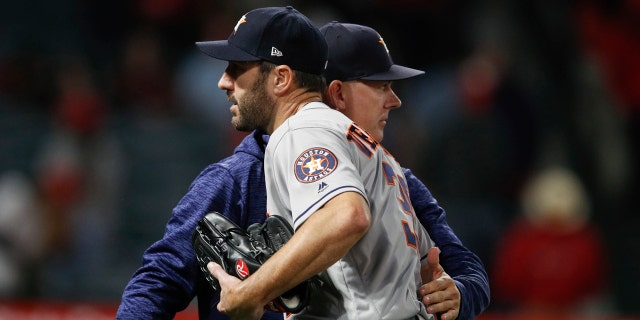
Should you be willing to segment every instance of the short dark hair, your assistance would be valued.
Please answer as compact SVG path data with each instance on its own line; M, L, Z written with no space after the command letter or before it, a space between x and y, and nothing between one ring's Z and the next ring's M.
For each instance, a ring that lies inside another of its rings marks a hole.
M302 88L309 89L306 91L317 92L324 94L326 87L326 82L324 76L305 72L297 70L293 70L294 72L294 80L299 87ZM260 64L260 73L266 74L272 71L277 65L273 63L266 61L262 60Z

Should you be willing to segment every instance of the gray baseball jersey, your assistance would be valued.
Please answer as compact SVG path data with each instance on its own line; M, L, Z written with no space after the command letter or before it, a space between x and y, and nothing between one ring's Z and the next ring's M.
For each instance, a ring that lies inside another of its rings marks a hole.
M412 319L417 315L427 318L431 318L417 297L417 290L421 284L420 269L426 262L427 249L434 245L427 233L418 221L410 201L406 181L400 166L388 152L362 129L341 113L320 102L313 102L308 104L274 131L270 138L265 154L265 169L267 189L267 210L269 214L283 216L297 229L316 211L332 198L343 192L351 191L360 193L368 202L372 218L371 227L362 239L357 242L344 257L320 274L324 284L321 290L315 291L311 299L311 305L293 317L311 319Z

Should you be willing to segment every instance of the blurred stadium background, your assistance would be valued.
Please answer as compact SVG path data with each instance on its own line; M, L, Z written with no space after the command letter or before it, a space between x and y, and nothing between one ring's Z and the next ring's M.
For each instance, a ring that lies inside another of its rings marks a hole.
M392 115L384 143L405 167L413 168L448 212L448 221L465 244L482 258L492 279L492 304L483 319L541 319L547 310L563 310L556 319L637 319L640 314L640 206L638 202L640 173L640 0L511 1L507 0L436 0L220 1L194 0L38 1L4 1L0 6L0 319L40 318L71 319L113 318L123 288L140 263L143 251L162 235L172 209L201 169L229 154L243 135L230 128L228 102L216 83L226 64L205 57L193 46L195 41L226 39L239 16L255 7L292 5L319 25L334 20L370 25L381 33L396 63L426 70L427 75L393 84L404 105ZM550 178L536 191L530 191L535 177L560 167L568 180ZM187 310L176 318L195 318L195 311Z

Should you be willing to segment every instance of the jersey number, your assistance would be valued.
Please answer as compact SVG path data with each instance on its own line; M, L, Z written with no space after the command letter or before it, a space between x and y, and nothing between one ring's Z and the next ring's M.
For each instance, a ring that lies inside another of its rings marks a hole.
M413 210L410 201L409 193L407 184L403 177L396 175L391 165L386 162L382 162L382 168L387 184L391 186L397 186L400 191L400 195L397 199L401 205L405 214L412 216ZM371 137L368 133L353 123L347 133L347 140L354 143L362 153L371 158L373 154L379 145L377 141ZM417 249L417 235L411 228L409 221L401 220L402 226L408 246Z

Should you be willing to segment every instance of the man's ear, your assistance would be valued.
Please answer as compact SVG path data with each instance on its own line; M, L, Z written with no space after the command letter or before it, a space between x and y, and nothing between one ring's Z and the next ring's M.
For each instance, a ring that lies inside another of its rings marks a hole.
M294 89L293 87L294 83L294 72L289 66L285 65L279 65L274 68L273 73L271 76L274 77L274 93L278 96L284 95L286 93Z
M340 111L345 109L345 102L343 88L344 90L344 83L339 80L333 80L328 85L326 91L326 99L327 99L326 103L330 106Z

